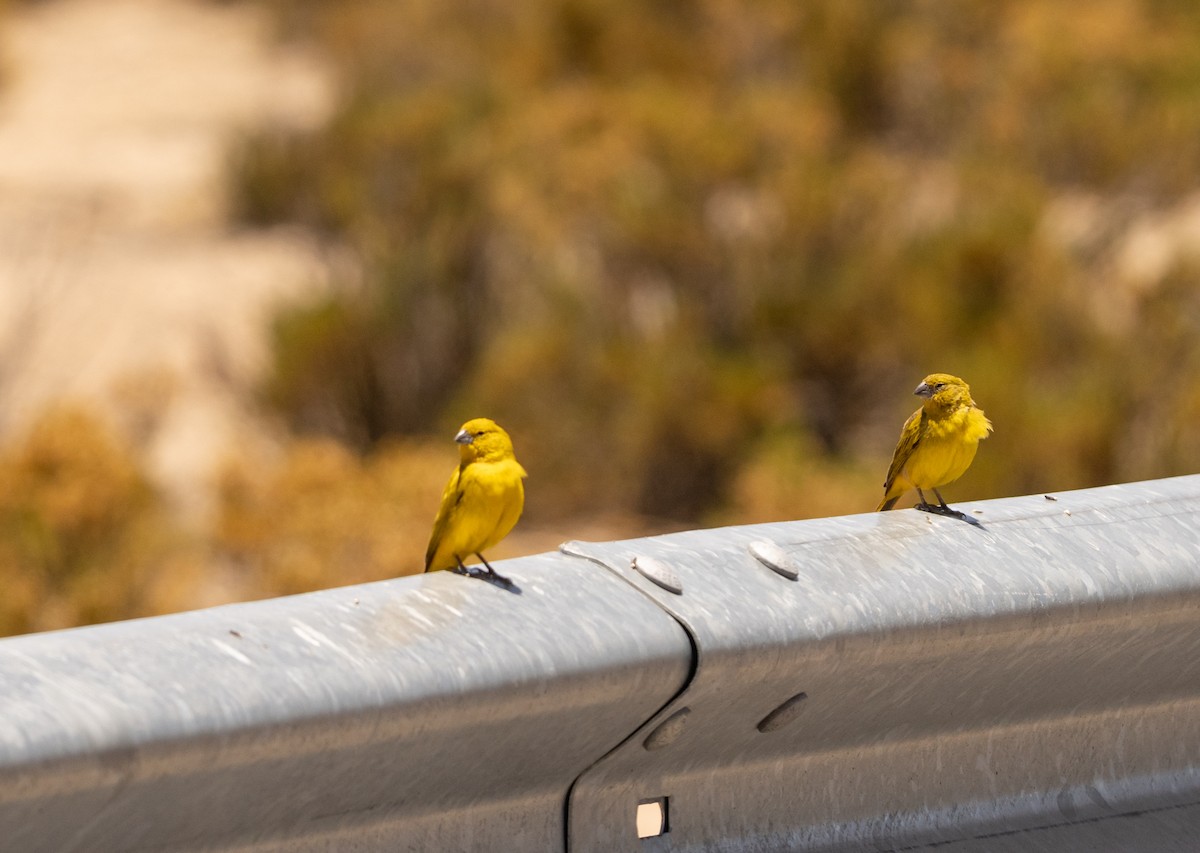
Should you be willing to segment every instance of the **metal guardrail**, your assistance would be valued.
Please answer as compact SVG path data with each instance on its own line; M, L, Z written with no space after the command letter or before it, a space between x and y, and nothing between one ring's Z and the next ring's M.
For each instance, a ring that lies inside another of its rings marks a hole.
M0 641L0 850L193 850L766 851L771 850L1106 851L1199 849L1200 818L1200 475L1088 490L957 505L982 525L906 511L685 533L616 543L566 543L562 553L504 562L521 594L444 573L147 620ZM661 833L639 840L634 829L639 802L663 812Z
M676 621L620 580L560 554L507 562L521 595L447 572L184 614L10 639L0 643L0 851L321 850L562 850L565 794L576 777L670 699L686 683L692 648Z

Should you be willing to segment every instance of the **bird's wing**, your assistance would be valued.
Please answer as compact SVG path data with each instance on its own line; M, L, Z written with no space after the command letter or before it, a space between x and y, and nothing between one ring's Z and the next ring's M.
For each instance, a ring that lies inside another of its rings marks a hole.
M434 523L425 558L425 570L428 571L443 537L463 497L463 491L460 486L460 477L462 470L462 465L455 469L444 490L439 510Z
M889 468L884 486L885 492L891 488L897 476L911 457L919 444L923 431L923 418L924 412L923 407L912 414L905 422Z

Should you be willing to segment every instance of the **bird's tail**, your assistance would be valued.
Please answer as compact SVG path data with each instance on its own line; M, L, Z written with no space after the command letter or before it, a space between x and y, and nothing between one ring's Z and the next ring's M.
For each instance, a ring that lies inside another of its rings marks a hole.
M892 510L899 499L899 495L889 498L885 494L885 497L877 507L875 511L879 512Z

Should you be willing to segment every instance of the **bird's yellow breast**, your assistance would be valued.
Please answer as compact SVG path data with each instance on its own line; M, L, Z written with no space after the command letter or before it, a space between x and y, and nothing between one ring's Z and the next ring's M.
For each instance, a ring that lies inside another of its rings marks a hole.
M453 568L459 560L489 549L501 540L513 529L523 510L524 492L522 480L527 474L515 458L492 462L477 461L462 467L452 479L443 500L443 507L436 524L429 552L428 570Z
M928 417L922 427L920 441L904 468L904 478L920 489L936 488L958 479L970 466L976 453L979 441L986 437L991 428L990 423L981 410L973 406L965 406L936 419Z

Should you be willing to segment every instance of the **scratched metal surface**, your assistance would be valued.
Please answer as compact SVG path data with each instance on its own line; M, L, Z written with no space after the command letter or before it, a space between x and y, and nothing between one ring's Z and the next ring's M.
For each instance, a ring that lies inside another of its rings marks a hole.
M585 562L554 554L497 564L522 588L519 596L489 584L443 573L145 620L8 639L0 643L0 849L5 851L294 850L563 850L565 792L581 772L661 707L684 684L691 662L690 644L677 622L626 584Z
M562 550L597 562L656 601L685 625L697 648L698 665L689 686L639 732L582 776L573 789L569 821L571 851L921 850L934 843L973 853L1022 849L1169 850L1200 828L1200 475L1137 484L957 505L982 525L907 511L687 533L615 543L567 543ZM639 843L623 826L638 799L668 796L669 831ZM790 580L752 556L751 547L788 564ZM1134 847L1097 846L1136 825ZM799 693L777 727L758 724Z

